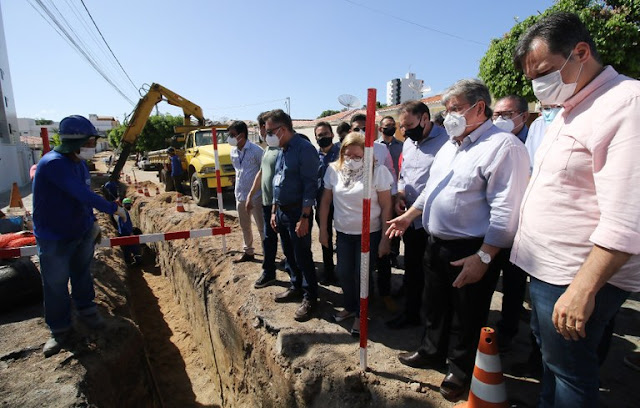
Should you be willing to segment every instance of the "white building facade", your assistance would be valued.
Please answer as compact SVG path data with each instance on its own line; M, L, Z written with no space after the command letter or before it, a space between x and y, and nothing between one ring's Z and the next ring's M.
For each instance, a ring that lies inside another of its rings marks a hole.
M21 186L29 182L29 169L33 163L31 151L27 145L20 142L20 135L9 66L9 62L1 9L0 12L0 192L8 191L14 182Z
M396 78L387 82L387 95L386 104L390 106L397 105L412 100L418 100L422 99L422 90L424 81L416 78L415 73L409 73L405 74L405 78Z

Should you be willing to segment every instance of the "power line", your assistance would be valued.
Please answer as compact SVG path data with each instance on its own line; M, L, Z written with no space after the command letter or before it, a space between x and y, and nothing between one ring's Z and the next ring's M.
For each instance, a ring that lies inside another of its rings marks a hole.
M403 22L409 24L419 27L423 29L444 35L449 37L483 46L487 46L487 44L472 39L468 39L463 37L420 24L410 20L397 16L391 14L386 11L384 11L362 4L355 2L351 0L342 0L355 6L363 8L368 10Z
M84 2L84 0L80 0L80 1L85 9L96 29L109 50L116 61L129 80L134 89L138 90L138 88L131 79L130 77L118 59L115 55L96 23Z
M50 4L57 14L40 0L30 0L31 6L53 27L55 31L81 55L123 98L133 105L135 104L114 81L109 76L102 67L98 59L93 55L91 51L69 23L64 16L53 2ZM44 13L40 12L33 3L34 1Z

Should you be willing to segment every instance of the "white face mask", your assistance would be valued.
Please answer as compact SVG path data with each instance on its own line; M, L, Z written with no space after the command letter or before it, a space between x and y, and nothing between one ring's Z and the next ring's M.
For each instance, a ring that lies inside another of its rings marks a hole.
M462 113L462 114L453 112L448 114L445 119L443 124L450 138L455 138L461 136L464 132L467 126L468 126L464 114L465 114L474 107L476 106L477 102Z
M363 159L356 160L348 158L344 160L344 166L348 169L354 171L358 170L362 167L364 163Z
M237 138L233 137L229 137L227 141L229 145L234 146L234 147L237 146L238 142L237 143Z
M96 153L96 149L94 148L88 148L82 147L81 146L80 151L77 155L80 159L85 160L89 160L93 158Z
M573 51L572 51L563 65L560 69L538 78L534 79L532 82L533 91L538 100L544 105L559 105L563 103L573 95L577 85L577 81L581 73L583 65L582 63L574 83L565 84L562 79L561 72L570 59Z
M266 142L269 147L278 147L279 145L279 138L274 134L270 135L267 135L266 138Z
M506 119L501 116L498 117L498 118L493 121L493 124L501 130L505 132L509 132L510 133L514 129L515 125L512 119Z

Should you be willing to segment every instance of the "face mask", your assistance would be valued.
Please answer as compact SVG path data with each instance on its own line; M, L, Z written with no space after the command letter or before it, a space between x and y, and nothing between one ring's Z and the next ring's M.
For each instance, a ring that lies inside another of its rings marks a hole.
M238 142L237 143L237 138L233 137L229 137L228 140L227 139L229 145L233 146L237 146Z
M420 125L420 121L415 128L410 129L406 129L404 135L405 133L405 137L407 137L414 141L418 141L422 138L424 130L424 127Z
M93 157L96 153L96 149L94 148L88 148L82 147L81 146L80 151L77 155L80 159L85 160L89 160L93 158Z
M464 132L467 126L466 119L464 115L465 114L474 107L476 106L477 102L462 113L462 114L453 112L448 114L445 119L443 124L450 138L455 138L461 136Z
M383 128L382 131L383 134L388 137L394 136L396 131L396 127L391 127L387 128Z
M498 118L493 121L493 124L501 130L505 132L509 132L510 133L514 129L515 125L512 119L506 119L501 116L498 117Z
M353 171L358 170L362 167L364 163L363 159L356 160L352 159L344 159L344 164L346 168Z
M332 145L332 138L330 137L322 137L324 138L317 139L318 146L321 148L325 148Z
M544 121L548 124L550 124L554 119L557 114L560 110L562 108L558 107L555 107L551 108L543 108L542 110L542 114Z
M577 81L582 71L583 64L581 64L580 70L576 78L575 82L569 84L565 84L562 79L561 72L568 62L571 57L573 50L560 69L538 78L534 79L532 82L533 91L538 100L544 105L559 105L563 103L574 94L577 85Z
M278 137L274 134L270 135L267 135L266 138L266 142L269 147L278 147L279 145L279 141Z

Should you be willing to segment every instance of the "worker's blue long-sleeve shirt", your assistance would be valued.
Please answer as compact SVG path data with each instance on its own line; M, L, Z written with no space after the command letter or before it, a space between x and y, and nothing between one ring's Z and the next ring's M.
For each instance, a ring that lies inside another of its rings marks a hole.
M59 152L51 151L42 157L37 167L33 183L33 210L34 232L36 238L46 240L63 240L80 238L92 228L95 218L93 214L93 208L106 213L113 214L117 209L117 203L109 202L90 189L90 176L86 165L83 161L75 162Z
M314 205L316 197L318 185L318 176L319 160L318 153L311 143L305 140L298 134L294 134L288 144L280 151L276 161L275 172L273 181L274 193L274 203L281 206L296 205L307 207Z

